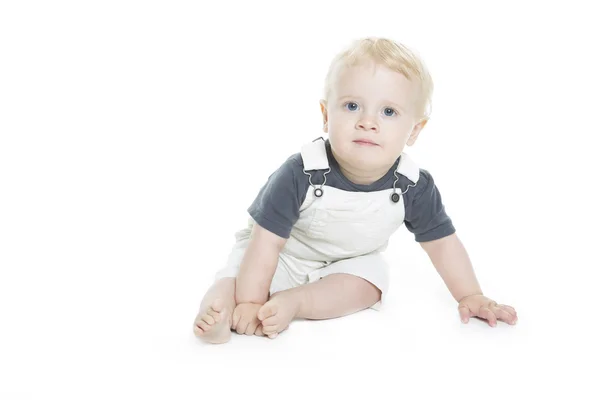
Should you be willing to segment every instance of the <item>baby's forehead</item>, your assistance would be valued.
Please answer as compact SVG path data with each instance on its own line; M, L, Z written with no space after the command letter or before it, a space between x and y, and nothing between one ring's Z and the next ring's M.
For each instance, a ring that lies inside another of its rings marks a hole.
M333 77L332 86L332 94L337 97L354 96L384 97L397 102L405 102L411 99L415 93L415 87L414 83L402 73L389 68L384 65L372 62L349 65L341 65L337 70Z

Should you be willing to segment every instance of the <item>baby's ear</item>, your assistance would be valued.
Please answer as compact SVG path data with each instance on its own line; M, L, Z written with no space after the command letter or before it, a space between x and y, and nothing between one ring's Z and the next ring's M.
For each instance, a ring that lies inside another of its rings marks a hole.
M428 120L429 119L425 118L418 123L414 126L412 131L407 142L407 146L412 146L416 141L421 131L425 126L427 124Z
M320 102L320 106L323 117L323 129L326 134L328 131L328 122L327 109L327 105L326 100L321 100Z

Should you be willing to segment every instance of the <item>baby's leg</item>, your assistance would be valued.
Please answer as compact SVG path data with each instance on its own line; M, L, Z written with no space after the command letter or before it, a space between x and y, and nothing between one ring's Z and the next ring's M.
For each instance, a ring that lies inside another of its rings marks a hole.
M318 281L276 293L271 298L259 311L258 315L263 327L263 333L271 338L276 337L278 333L284 330L294 318L317 319L327 319L345 316L373 306L381 299L381 292L375 285L364 279L354 275L342 273L335 273L326 276Z
M194 332L197 337L209 343L220 344L229 341L231 334L232 313L235 308L235 278L231 277L218 279L209 289L202 300L199 312L194 322Z

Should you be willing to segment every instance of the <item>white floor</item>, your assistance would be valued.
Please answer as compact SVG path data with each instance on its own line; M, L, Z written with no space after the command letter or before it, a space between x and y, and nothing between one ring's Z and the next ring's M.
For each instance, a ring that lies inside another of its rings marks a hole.
M524 259L504 264L510 257L502 254L480 263L480 281L490 297L516 307L521 320L515 327L500 323L495 329L473 318L468 325L460 324L455 304L416 243L411 244L407 234L396 240L407 248L402 259L391 251L390 261L394 263L392 290L385 308L379 311L368 310L342 319L323 321L296 321L276 340L235 335L227 345L204 345L193 336L191 326L202 291L209 285L211 272L175 256L170 265L163 264L167 253L176 246L154 251L155 261L143 255L134 268L111 268L62 277L50 271L37 270L39 276L27 276L27 272L11 272L12 282L4 281L1 354L1 399L203 398L221 393L228 398L260 399L282 397L295 399L339 396L424 398L429 395L456 398L520 398L556 395L582 399L597 398L598 388L591 383L598 370L592 364L598 356L596 306L578 303L578 288L565 286L560 274L538 275L542 269ZM9 287L27 281L18 292Z

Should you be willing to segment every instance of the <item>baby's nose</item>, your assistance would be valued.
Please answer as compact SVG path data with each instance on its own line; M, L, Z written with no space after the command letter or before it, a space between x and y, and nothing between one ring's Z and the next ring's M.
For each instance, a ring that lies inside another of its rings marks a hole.
M369 119L362 119L358 121L357 126L358 129L375 131L376 133L378 130L378 126L373 120Z

